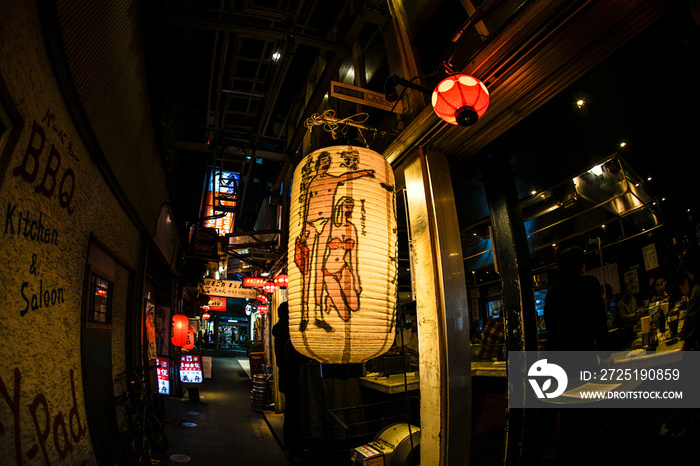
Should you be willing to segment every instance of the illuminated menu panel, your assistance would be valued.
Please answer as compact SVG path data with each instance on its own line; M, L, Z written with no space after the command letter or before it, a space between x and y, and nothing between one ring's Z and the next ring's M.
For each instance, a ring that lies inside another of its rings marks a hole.
M239 177L239 173L222 171L211 170L210 180L209 180L206 205L206 217L212 217L216 214L226 214L218 218L210 218L204 222L204 227L218 229L220 234L232 233L235 219L233 212L218 212L214 210L215 204L225 207L232 208L236 206L237 202L237 193ZM217 202L215 196L219 198Z
M202 369L201 356L196 354L190 355L182 355L180 365L180 378L183 383L202 383L203 379Z
M156 358L157 372L158 388L159 393L166 395L170 395L170 375L169 360L165 358Z

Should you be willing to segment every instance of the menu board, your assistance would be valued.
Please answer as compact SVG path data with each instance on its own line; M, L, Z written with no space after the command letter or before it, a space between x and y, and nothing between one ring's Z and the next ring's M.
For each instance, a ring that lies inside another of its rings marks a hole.
M157 373L158 387L158 392L165 395L170 395L170 380L169 359L163 358L156 358Z
M200 355L194 354L181 355L180 370L180 378L183 383L202 383L203 379L202 367L202 363Z

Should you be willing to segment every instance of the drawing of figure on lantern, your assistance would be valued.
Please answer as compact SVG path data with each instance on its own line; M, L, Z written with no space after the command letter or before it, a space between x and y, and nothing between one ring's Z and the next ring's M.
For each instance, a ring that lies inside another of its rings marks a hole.
M325 312L329 313L331 309L335 309L344 321L349 321L351 313L358 310L361 290L360 282L357 272L357 229L351 221L355 201L349 196L343 196L334 204L333 215L324 240L320 243L325 245L325 251L323 255L322 266L323 282L316 284L316 302L321 303L324 290L328 291L324 305Z
M302 275L302 313L299 331L304 331L308 325L310 304L314 304L314 325L329 332L334 329L325 321L321 307L321 301L318 295L318 287L323 285L323 274L318 262L323 261L325 254L325 247L319 248L318 239L324 236L325 227L331 219L335 196L338 186L346 182L363 177L374 177L374 170L350 170L337 175L328 173L331 163L331 154L325 151L320 153L314 167L315 173L309 175L309 179L302 190L303 194L303 229L300 235L296 240L295 251L295 262ZM314 295L314 303L310 302L312 282L316 284L316 289ZM343 158L348 156L344 153Z

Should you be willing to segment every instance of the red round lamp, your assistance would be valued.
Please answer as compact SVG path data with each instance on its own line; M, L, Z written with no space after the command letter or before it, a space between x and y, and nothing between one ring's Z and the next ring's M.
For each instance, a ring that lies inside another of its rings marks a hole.
M258 305L257 310L258 314L263 315L267 312L267 305L263 304L259 304L261 305Z
M257 296L257 300L262 304L266 304L268 303L268 299L266 295L262 293Z
M205 320L209 320L211 316L210 315L208 312L206 312L202 314L202 319Z
M481 81L469 75L460 74L447 77L437 85L432 95L432 105L435 112L440 118L448 123L461 126L469 126L475 123L487 110L489 103L489 92Z
M172 316L171 327L171 341L174 346L183 347L186 345L188 336L189 319L186 315L182 314L176 314Z
M277 285L272 281L268 281L263 287L263 290L267 293L272 293L277 289Z
M289 280L287 274L281 274L277 276L276 276L274 281L277 286L281 288L286 288L288 285Z
M189 326L188 329L187 334L187 338L186 343L183 347L183 349L187 350L191 350L194 348L195 344L195 331L193 327Z

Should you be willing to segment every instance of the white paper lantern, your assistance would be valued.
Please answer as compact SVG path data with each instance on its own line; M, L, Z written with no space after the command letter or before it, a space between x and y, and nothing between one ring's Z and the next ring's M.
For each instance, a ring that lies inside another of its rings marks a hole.
M394 173L382 155L368 149L352 146L334 146L315 151L301 160L294 173L291 199L288 258L288 293L291 340L297 351L323 363L360 363L383 354L393 345L395 331L394 327L397 296L397 245Z

